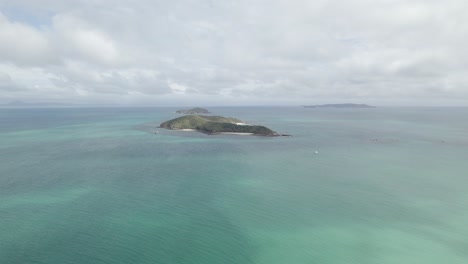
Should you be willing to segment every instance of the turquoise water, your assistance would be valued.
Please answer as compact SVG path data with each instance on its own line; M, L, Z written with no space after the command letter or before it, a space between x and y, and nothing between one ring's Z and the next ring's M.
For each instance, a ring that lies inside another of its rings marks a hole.
M20 109L0 109L0 264L49 263L246 263L273 264L277 263L390 264L468 263L468 108L305 109L298 107L264 108L210 108L214 113L241 118L247 122L265 125L293 137L208 136L194 132L161 131L156 135L144 131L156 129L152 126L175 116L171 108Z

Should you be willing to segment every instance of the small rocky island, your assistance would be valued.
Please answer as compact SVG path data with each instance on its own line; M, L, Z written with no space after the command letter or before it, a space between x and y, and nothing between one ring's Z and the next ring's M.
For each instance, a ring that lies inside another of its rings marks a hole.
M343 104L332 104L314 105L309 105L303 106L306 108L375 108L375 106L372 106L364 104L359 104L345 103Z
M161 129L162 128L173 130L191 130L200 132L211 135L218 134L235 134L246 135L269 136L271 137L276 136L288 136L286 135L282 135L264 126L252 125L246 124L239 119L219 116L190 115L180 117L166 121L160 124Z
M188 115L201 114L210 114L210 113L207 109L196 107L195 108L184 110L179 110L175 112L178 114L184 114Z

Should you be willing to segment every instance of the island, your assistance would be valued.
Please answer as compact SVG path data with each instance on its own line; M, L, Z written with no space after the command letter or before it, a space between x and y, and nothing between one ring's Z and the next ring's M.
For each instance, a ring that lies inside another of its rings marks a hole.
M162 128L173 130L196 131L204 133L209 135L224 134L252 135L273 137L276 136L288 136L290 135L279 134L264 126L252 125L247 124L236 118L217 116L191 115L187 115L166 121L160 124L161 129Z
M186 114L190 115L197 114L210 114L210 112L206 109L198 107L195 107L195 108L184 110L179 110L175 112L178 114Z
M341 104L332 104L314 105L306 105L303 107L308 108L375 108L375 106L371 106L366 104L358 104L348 103L345 103Z

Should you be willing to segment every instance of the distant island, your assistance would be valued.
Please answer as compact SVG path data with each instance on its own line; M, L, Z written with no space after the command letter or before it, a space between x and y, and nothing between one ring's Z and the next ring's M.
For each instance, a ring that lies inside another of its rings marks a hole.
M236 134L247 135L270 136L289 136L287 135L282 135L264 126L253 125L249 125L236 118L232 118L219 116L188 115L166 121L160 124L160 127L166 129L175 130L196 131L211 135L216 134Z
M366 104L358 104L346 103L344 104L332 104L314 105L309 105L303 106L306 108L375 108L375 106L371 106Z
M195 108L184 110L179 110L175 112L178 114L187 114L191 115L196 114L210 114L210 112L206 109L197 107Z
M32 103L20 101L21 100L15 100L9 102L0 104L0 107L7 107L22 108L41 107L59 107L74 106L74 104L67 104L48 102L32 102Z

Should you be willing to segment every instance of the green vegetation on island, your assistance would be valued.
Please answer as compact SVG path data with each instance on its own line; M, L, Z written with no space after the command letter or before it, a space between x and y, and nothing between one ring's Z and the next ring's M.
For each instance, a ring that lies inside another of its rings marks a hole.
M343 104L332 104L314 105L309 105L303 106L306 108L375 108L375 106L372 106L364 104L359 104L345 103Z
M235 133L243 133L264 136L280 136L279 134L264 126L250 125L244 124L240 119L218 116L187 115L166 121L160 124L160 127L173 130L191 129L208 134Z
M196 114L210 114L210 113L207 109L196 107L195 108L184 110L179 110L175 112L178 114L187 114L191 115Z

